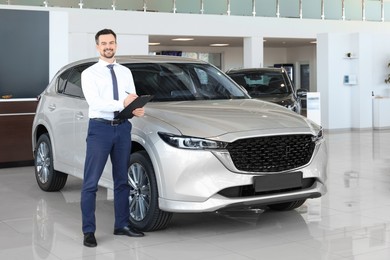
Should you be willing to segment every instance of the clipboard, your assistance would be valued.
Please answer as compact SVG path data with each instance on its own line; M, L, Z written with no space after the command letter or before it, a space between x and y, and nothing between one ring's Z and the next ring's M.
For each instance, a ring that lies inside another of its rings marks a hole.
M154 96L152 95L143 95L139 96L126 107L116 116L115 117L114 119L129 119L133 117L133 115L132 113L134 109L143 107L146 103L150 101Z

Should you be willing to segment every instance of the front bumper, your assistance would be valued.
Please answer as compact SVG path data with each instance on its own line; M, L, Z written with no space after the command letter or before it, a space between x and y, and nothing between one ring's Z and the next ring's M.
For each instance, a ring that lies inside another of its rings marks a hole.
M241 198L227 198L217 193L203 202L176 201L160 198L159 203L160 209L171 212L211 212L226 208L235 208L257 206L263 206L272 204L313 198L317 198L326 193L326 189L325 185L317 181L313 186L307 189L293 192L288 192L269 195L265 195Z
M301 171L303 179L310 179L314 181L309 186L296 190L287 190L276 192L247 196L224 196L223 190L236 187L249 186L253 185L253 178L262 174L248 173L242 173L233 171L216 154L209 151L197 151L173 148L162 141L157 141L152 149L155 149L153 153L159 151L158 155L151 157L154 167L158 185L159 195L159 205L160 209L170 212L211 212L222 208L233 207L240 207L271 204L320 197L326 193L327 151L325 142L319 143L316 148L312 159L308 165L292 171L291 172ZM283 172L287 174L290 172Z

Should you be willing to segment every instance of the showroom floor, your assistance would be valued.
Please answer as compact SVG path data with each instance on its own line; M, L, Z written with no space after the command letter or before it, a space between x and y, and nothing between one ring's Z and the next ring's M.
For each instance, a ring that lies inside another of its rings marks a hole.
M82 238L79 202L81 181L70 177L63 191L49 193L41 191L35 182L33 167L8 168L0 169L0 259L24 260L33 259L92 259L96 260L111 259L119 260L124 259L182 259L245 260L252 259L277 260L281 259L312 260L321 259L386 260L390 258L390 130L372 131L333 133L326 134L329 152L328 193L324 197L307 201L300 209L289 212L264 212L260 210L247 210L198 214L175 214L167 230L147 233L144 238L134 238L112 235L113 215L112 201L106 199L106 190L101 188L98 195L97 224L97 232L98 248L87 248L82 245Z

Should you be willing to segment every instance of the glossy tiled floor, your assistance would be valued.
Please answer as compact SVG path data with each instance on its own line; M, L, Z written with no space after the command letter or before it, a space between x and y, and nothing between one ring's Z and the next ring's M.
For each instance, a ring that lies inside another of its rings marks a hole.
M176 214L167 230L147 233L144 238L132 238L112 235L113 216L112 201L106 199L106 190L100 189L98 196L97 222L98 228L96 235L99 244L97 248L87 248L82 245L79 202L81 181L71 177L62 192L46 193L40 190L36 184L32 167L0 169L0 259L8 260L45 259L113 259L117 260L126 259L182 259L245 260L252 259L277 260L281 259L312 260L323 259L386 260L390 259L390 131L369 131L363 132L330 133L326 135L329 151L328 194L322 198L307 201L300 209L289 212L235 211L200 214Z

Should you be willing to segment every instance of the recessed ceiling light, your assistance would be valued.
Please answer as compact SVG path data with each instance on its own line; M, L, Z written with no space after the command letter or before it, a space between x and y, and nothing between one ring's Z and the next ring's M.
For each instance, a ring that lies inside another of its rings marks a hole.
M160 43L156 42L149 42L148 44L149 46L153 46L160 45Z
M220 47L229 46L229 44L225 43L216 43L214 44L210 44L210 46L215 47Z
M176 39L172 39L172 41L191 41L195 39L193 38L174 38Z

